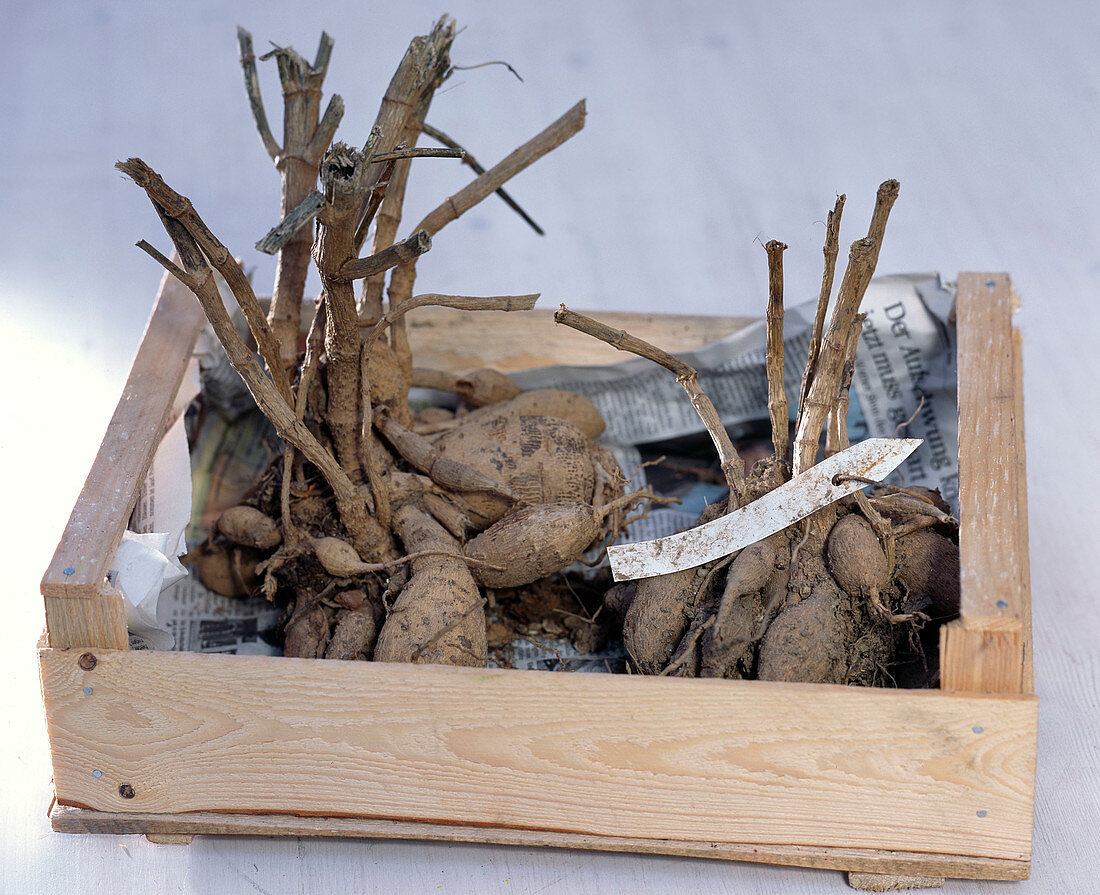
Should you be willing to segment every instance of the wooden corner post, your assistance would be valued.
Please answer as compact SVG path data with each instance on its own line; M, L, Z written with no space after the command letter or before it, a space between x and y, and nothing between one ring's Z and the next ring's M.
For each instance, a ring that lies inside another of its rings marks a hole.
M1033 685L1022 374L1022 339L1011 318L1017 302L1007 274L964 273L959 275L956 313L958 336L959 459L961 586L961 619L941 629L942 689L991 693L1033 693Z
M172 404L178 392L204 317L187 288L166 274L122 394L103 441L40 587L45 603L48 645L56 649L87 647L128 649L128 635L122 595L108 580L109 566L119 545L158 444L165 431Z

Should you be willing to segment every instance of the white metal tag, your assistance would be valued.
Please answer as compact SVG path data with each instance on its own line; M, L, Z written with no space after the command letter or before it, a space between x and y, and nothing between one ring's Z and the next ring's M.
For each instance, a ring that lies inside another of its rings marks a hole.
M922 443L921 439L871 438L856 444L815 465L805 472L753 502L706 524L660 539L608 547L608 554L615 581L650 577L693 568L741 549L787 527L856 490L865 487L865 483L847 480L834 485L834 477L845 475L880 480L886 477Z

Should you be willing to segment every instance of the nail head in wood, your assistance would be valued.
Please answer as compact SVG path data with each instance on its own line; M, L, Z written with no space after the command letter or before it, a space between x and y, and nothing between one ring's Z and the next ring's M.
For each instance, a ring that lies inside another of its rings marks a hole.
M82 670L89 671L93 670L96 666L98 661L95 655L91 653L84 653L79 657L78 664Z

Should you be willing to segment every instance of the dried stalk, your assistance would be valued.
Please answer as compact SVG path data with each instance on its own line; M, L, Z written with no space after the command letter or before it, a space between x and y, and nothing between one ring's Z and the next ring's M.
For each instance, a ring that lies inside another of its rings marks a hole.
M411 42L388 85L374 123L374 128L380 136L376 152L381 154L390 152L402 141L412 146L406 139L410 116L420 103L426 91L433 91L450 69L449 51L455 36L454 20L444 15L434 25L429 35L416 37ZM378 179L379 169L372 171L374 179ZM386 246L377 246L378 251Z
M804 471L815 463L821 431L837 399L847 355L849 332L875 268L890 211L899 191L897 180L886 180L879 187L868 236L852 244L848 265L843 278L835 308L812 371L807 366L806 377L810 381L799 417L794 450L794 475Z
M323 293L316 305L314 316L307 335L305 353L302 364L295 404L295 413L298 420L303 421L306 413L309 392L316 374L320 355L323 349L327 319L327 303Z
M352 283L342 272L344 267L358 258L359 242L356 236L360 222L369 214L382 178L389 176L397 162L375 162L374 155L393 151L403 136L410 109L415 107L423 91L436 80L438 69L449 67L447 52L454 37L453 20L442 18L429 36L414 38L392 78L366 146L358 151L343 144L334 144L321 162L321 183L327 204L319 216L314 255L327 299L329 316L325 345L328 362L328 404L326 417L339 461L355 480L360 477L358 445L360 397L369 384L360 383L361 348L358 316Z
M286 441L283 451L283 472L280 484L280 509L283 528L284 545L290 550L294 550L298 544L302 542L302 535L293 519L290 508L291 474L295 458L295 447Z
M859 340L866 314L857 314L852 322L848 336L847 349L844 363L840 389L835 406L830 410L827 429L824 456L828 457L850 446L847 429L850 387L854 373L854 363Z
M839 249L839 236L842 213L846 197L843 193L837 197L834 208L828 215L826 227L826 237L823 250L825 260L821 286L811 333L807 362L801 384L799 401L796 417L796 423L801 420L807 394L814 377L822 336L835 275L835 267Z
M332 489L342 521L356 550L364 560L373 561L391 559L395 552L391 538L368 513L364 499L346 474L297 416L262 370L251 351L237 333L225 308L209 267L197 242L180 222L154 202L155 207L180 256L183 267L179 267L143 240L138 245L187 286L196 295L230 362L241 376L260 409L272 423L280 437L298 449L322 474Z
M794 475L798 475L814 464L819 446L820 435L837 395L847 349L847 338L851 324L874 271L874 254L876 250L874 239L864 238L852 243L849 259L829 326L822 340L817 366L807 396L802 415L798 422L793 454Z
M424 293L407 300L381 317L364 337L365 350L368 356L376 342L386 328L403 319L407 313L418 308L430 306L451 308L459 310L476 311L524 311L533 309L541 293L515 296L461 296L432 293Z
M362 384L361 407L362 419L359 444L361 453L360 462L367 475L367 479L372 495L375 515L380 525L387 530L391 527L392 516L389 490L386 483L379 453L382 449L378 443L373 430L373 414L368 371L370 348L369 344L363 344L361 348L360 361L360 379Z
M499 188L503 184L581 130L585 119L585 101L582 100L552 124L526 143L515 150L499 163L438 206L421 221L417 228L425 230L434 237L442 227L456 219ZM411 298L416 275L414 263L400 265L392 274L388 293L391 308L396 307Z
M326 418L339 462L354 481L360 479L358 446L360 385L360 351L359 324L352 281L343 274L343 269L356 259L357 251L354 239L355 223L361 207L363 193L377 139L376 131L361 152L341 142L334 144L321 162L321 177L326 203L319 216L314 255L327 305L328 321L325 336L325 349L328 360Z
M323 295L318 302L307 336L305 354L302 364L294 407L295 418L300 422L304 422L309 392L316 374L318 360L323 343L325 323L327 313ZM283 474L281 484L281 510L284 528L284 539L292 549L301 543L301 535L293 521L290 511L289 501L295 450L288 441L284 451Z
M443 145L464 152L463 163L469 167L478 175L484 174L486 170L469 152L465 147L443 132L427 124L422 122L420 126L421 132ZM498 188L495 193L540 236L546 233L517 202L502 188Z
M872 265L876 265L884 236L887 222L891 210L900 190L900 183L896 180L892 179L883 182L878 189L876 197L876 202L867 236L876 241L876 247L873 254Z
M582 100L547 128L437 207L422 220L417 229L425 229L433 236L445 225L454 220L498 189L508 180L577 133L584 126L586 101ZM416 274L415 262L398 266L391 275L388 293L389 307L394 308L411 297ZM403 322L399 320L391 331L391 344L406 374L411 375L412 359Z
M435 90L448 76L450 69L449 51L455 36L453 20L443 17L435 25L430 35L414 39L390 82L376 118L376 128L390 128L395 137L394 144L401 142L414 148L419 134L419 123L427 112ZM386 195L376 219L372 253L376 254L394 243L399 226L410 162L398 161L389 174ZM382 315L383 276L378 273L364 283L361 307L364 318L372 322ZM355 231L360 247L367 235L366 214Z
M365 258L354 259L346 263L336 275L348 280L360 279L380 274L402 263L412 262L431 248L431 238L425 230L419 230L404 240Z
M782 253L787 249L787 245L772 239L764 246L768 256L769 276L769 297L766 314L767 327L766 342L766 368L768 387L768 405L771 422L774 453L777 460L784 462L788 460L789 442L789 422L787 401L784 387L783 302L783 276Z
M266 115L258 80L255 56L253 50L251 33L238 26L238 40L241 53L240 61L245 81L245 87L255 122L265 149L273 161L277 161L282 150L273 135Z
M156 207L171 217L178 220L200 249L224 278L242 311L281 398L288 404L292 402L289 380L280 359L280 346L265 317L249 281L239 264L229 251L212 233L195 210L190 200L171 189L156 172L140 159L132 158L124 162L118 162L115 167L143 188Z
M422 157L449 158L463 160L465 153L462 149L397 146L393 151L377 153L374 159L375 163L404 160Z
M563 304L555 314L555 322L564 324L594 337L618 349L632 353L663 366L675 375L691 401L716 447L722 471L731 493L730 509L741 506L745 498L745 483L744 464L728 435L712 402L698 384L698 372L683 361L624 331L614 329L593 319L569 310Z
M324 116L320 117L321 86L327 70L332 48L332 38L322 33L315 61L312 65L291 48L277 47L262 58L276 57L284 101L284 132L282 148L274 141L264 112L257 79L251 37L245 29L237 29L247 93L261 138L282 177L281 219L285 220L304 202L316 185L319 163L343 116L343 100L335 94L331 97ZM301 303L310 260L311 233L301 225L289 234L280 249L269 319L273 331L281 349L281 363L286 367L296 366Z
M255 243L256 249L267 254L275 254L281 249L304 227L311 223L323 206L324 199L321 193L313 189L302 202L292 210L273 228L265 236Z

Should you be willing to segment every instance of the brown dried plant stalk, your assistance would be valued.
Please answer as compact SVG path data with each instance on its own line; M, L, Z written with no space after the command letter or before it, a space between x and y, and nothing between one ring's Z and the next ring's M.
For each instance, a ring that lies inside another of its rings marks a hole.
M745 499L745 474L744 463L733 444L711 400L699 385L698 372L690 365L645 341L622 330L618 330L566 308L564 304L555 313L555 321L592 336L616 348L639 356L658 364L673 373L685 391L716 447L722 471L730 491L730 509L741 506Z
M423 229L433 236L441 229L497 190L510 179L579 132L585 124L586 103L582 100L549 126L458 192L439 205L422 220L416 229ZM396 267L391 275L388 293L389 304L392 309L412 297L416 274L415 261ZM412 364L403 322L399 320L391 330L394 348L407 373L411 377Z
M769 276L769 297L766 314L766 370L768 386L768 405L771 422L774 453L777 460L787 463L789 447L789 426L787 401L784 387L783 306L783 276L782 253L787 249L787 245L777 240L771 240L764 246L768 256Z
M834 281L836 260L839 250L839 236L842 214L846 196L842 194L837 197L834 208L828 215L826 225L826 235L823 251L825 260L820 290L811 332L808 354L800 391L799 402L796 417L801 417L806 398L816 365Z
M415 146L420 132L419 126L427 112L436 89L450 74L449 51L455 36L454 21L444 17L438 21L429 36L414 40L390 82L374 125L381 131L387 128L396 141L410 147ZM389 172L385 198L377 212L372 253L378 253L394 243L401 219L401 212L410 165L406 159L397 162ZM383 276L379 273L368 278L364 283L360 311L368 322L382 315ZM366 240L365 216L357 225L356 238L359 247Z
M230 362L242 377L264 415L271 421L280 437L297 448L322 473L332 490L343 522L357 551L365 561L378 561L392 558L395 554L389 536L368 513L365 502L345 472L296 415L291 406L267 377L233 326L214 281L211 269L198 243L181 222L167 213L154 199L154 205L180 257L182 267L172 262L143 240L138 245L187 286L196 295Z
M320 115L321 86L327 70L333 44L329 36L323 32L313 65L289 47L277 47L261 58L276 57L284 101L284 133L281 147L274 139L265 113L258 82L251 35L239 27L238 36L246 90L257 128L264 146L280 173L282 181L281 216L285 219L304 202L315 187L320 160L331 141L344 113L344 103L338 95L332 95L322 119ZM279 252L269 320L277 342L281 345L283 367L297 366L300 311L309 264L312 238L308 228L300 226L286 238Z

